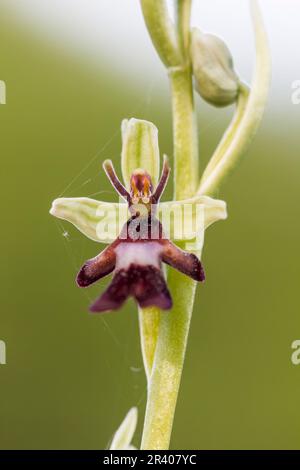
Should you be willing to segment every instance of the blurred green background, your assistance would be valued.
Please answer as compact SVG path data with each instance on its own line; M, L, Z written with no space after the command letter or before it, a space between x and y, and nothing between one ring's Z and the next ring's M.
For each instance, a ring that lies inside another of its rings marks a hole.
M134 405L139 406L140 420L135 442L138 446L146 396L146 385L141 359L136 308L131 300L122 311L102 316L88 315L88 304L105 287L107 279L85 292L76 287L74 279L79 266L102 248L86 238L66 223L62 224L48 214L52 199L61 196L86 196L115 201L115 196L101 169L101 161L110 156L119 169L121 119L134 116L151 120L159 127L161 152L172 155L169 95L158 86L148 83L137 88L112 71L106 61L95 70L50 45L6 16L2 18L0 33L0 78L7 83L7 105L0 106L1 138L1 287L0 338L7 344L7 365L0 366L0 446L4 449L95 449L105 448L129 408ZM299 170L299 107L291 105L288 93L284 91L285 98L273 94L262 126L242 165L218 195L228 202L229 219L214 226L207 232L204 259L208 281L198 291L171 446L175 449L259 449L300 448L300 411L299 406L300 368L291 364L291 341L300 338L299 291ZM200 129L201 167L205 164L228 121L230 111L215 111L197 100Z

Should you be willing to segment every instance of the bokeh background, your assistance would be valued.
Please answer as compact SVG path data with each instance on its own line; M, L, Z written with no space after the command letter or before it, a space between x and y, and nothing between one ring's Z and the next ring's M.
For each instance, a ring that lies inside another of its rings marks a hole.
M121 120L132 116L153 121L159 129L161 152L172 156L170 103L167 79L146 32L137 0L8 0L2 0L0 8L0 77L7 85L7 105L0 105L1 197L1 285L0 338L7 344L7 365L0 365L0 447L4 449L104 449L129 408L134 405L139 406L140 418L134 444L139 443L146 396L146 386L140 350L136 308L131 300L122 311L104 316L92 316L87 313L88 304L106 285L107 279L85 292L75 287L74 276L84 260L96 254L102 247L88 240L66 223L61 224L48 214L52 199L61 196L92 196L100 199L115 200L115 196L101 169L101 161L110 156L119 169ZM273 83L267 112L258 134L243 163L218 195L228 202L229 220L215 225L207 231L204 258L208 281L198 291L171 446L175 449L300 449L300 367L291 363L291 342L300 338L299 289L300 174L299 129L300 105L292 105L292 81L299 79L299 5L293 0L264 0L263 10L273 54ZM239 0L194 1L193 23L223 36L232 50L238 71L249 81L253 62L253 45L247 2ZM197 106L200 129L201 169L205 165L229 120L233 109L214 110L197 98Z

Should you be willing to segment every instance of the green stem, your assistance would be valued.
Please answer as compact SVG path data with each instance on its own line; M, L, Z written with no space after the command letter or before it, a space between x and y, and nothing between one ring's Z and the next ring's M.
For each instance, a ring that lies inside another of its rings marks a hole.
M175 9L177 28L177 33L179 41L179 45L181 49L183 57L186 57L188 52L190 32L190 18L191 14L192 0L175 0Z
M164 450L168 449L171 435L175 410L182 372L194 300L196 286L195 282L174 270L169 270L168 284L171 291L174 303L173 309L169 312L162 315L159 330L159 334L155 354L151 377L149 384L147 405L141 449L154 450Z
M202 175L200 185L205 181L214 170L222 159L225 153L229 147L242 121L248 100L249 94L249 89L247 85L241 84L240 87L239 97L238 98L234 115L230 124L224 134L222 139L216 149L213 155L209 161Z
M168 274L168 283L173 299L174 306L170 312L161 315L152 371L148 381L148 397L141 449L156 450L168 449L170 440L185 354L195 294L196 283L190 279L174 270L170 270ZM194 106L191 67L186 53L186 58L180 66L169 68L169 73L172 99L175 171L175 199L183 199L193 196L196 190L198 181L198 149L197 130ZM189 23L189 14L182 19L181 13L190 11L190 0L178 0L180 14L177 21L178 37L187 37L186 31Z
M195 194L198 182L198 139L197 126L195 116L191 69L189 64L182 68L174 68L169 70L172 99L173 127L174 157L174 200L187 199Z
M154 45L163 63L168 67L176 66L181 63L182 59L175 28L169 16L165 0L141 0L141 6L146 25Z

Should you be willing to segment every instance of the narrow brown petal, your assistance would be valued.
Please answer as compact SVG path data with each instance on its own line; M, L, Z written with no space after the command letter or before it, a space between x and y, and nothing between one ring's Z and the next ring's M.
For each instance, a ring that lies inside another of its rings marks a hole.
M205 275L204 270L201 263L198 258L194 254L186 252L182 250L168 240L164 240L163 245L162 257L162 261L195 280L201 282L205 280Z
M120 181L116 173L113 165L111 160L105 160L103 163L103 168L112 185L122 198L123 198L128 202L130 202L130 195L126 189Z
M78 274L76 280L79 287L86 287L112 272L114 270L116 261L115 247L116 243L110 245L96 257L89 260L83 265Z
M162 195L167 184L170 173L170 169L169 165L168 158L165 154L164 159L162 173L159 181L155 191L152 197L152 203L156 205L159 201Z

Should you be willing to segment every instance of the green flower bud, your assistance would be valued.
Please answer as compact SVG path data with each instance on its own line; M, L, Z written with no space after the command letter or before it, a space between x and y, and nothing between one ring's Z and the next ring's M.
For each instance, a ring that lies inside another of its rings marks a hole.
M224 41L214 35L203 33L199 30L195 28L191 34L191 57L193 69L193 73L195 78L195 88L206 101L216 106L221 107L234 103L237 99L239 88L239 80L233 66L233 60L230 52Z

